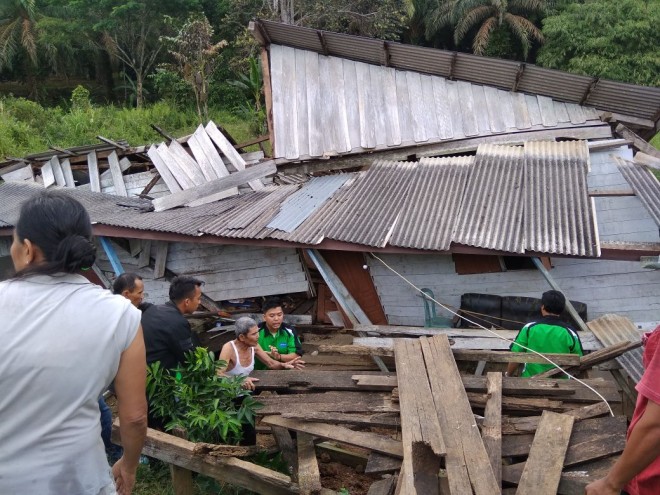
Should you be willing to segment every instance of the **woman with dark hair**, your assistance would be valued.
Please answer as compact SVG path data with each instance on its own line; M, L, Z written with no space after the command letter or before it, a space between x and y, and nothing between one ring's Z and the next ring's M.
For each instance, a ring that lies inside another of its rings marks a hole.
M14 233L11 256L17 273L13 278L0 284L0 341L3 349L0 370L0 493L89 495L130 494L135 481L135 474L146 432L146 408L145 391L146 369L144 344L140 324L141 313L125 298L113 295L88 281L79 273L90 268L95 260L95 247L91 241L91 223L87 212L80 203L63 192L42 192L23 203ZM125 455L109 470L100 431L98 397L113 379L118 400L121 437Z

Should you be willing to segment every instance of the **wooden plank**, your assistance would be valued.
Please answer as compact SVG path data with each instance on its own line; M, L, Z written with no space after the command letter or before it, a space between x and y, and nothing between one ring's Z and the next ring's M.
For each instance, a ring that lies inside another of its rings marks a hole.
M564 102L554 101L555 112L558 123L563 123L570 122L570 118Z
M541 113L542 124L547 127L553 127L557 125L557 119L554 107L554 102L551 98L541 95L537 95L537 99L539 104L539 108Z
M276 173L277 170L274 161L267 161L244 170L206 183L192 189L182 191L160 198L153 200L155 211L163 211L187 204L191 206L196 206L217 200L228 190L244 183L272 174Z
M489 458L478 429L462 383L461 377L452 354L447 336L441 335L430 338L422 337L420 341L436 406L447 449L446 465L451 493L470 493L470 485L475 495L498 493L500 489L490 464ZM469 476L466 480L465 470ZM449 396L453 400L446 400Z
M479 131L479 134L490 134L491 130L486 103L486 97L483 86L474 84L472 88L475 108L479 109L476 113L477 122Z
M516 93L511 94L513 105L514 112L515 116L515 124L516 128L521 129L529 129L532 124L529 116L526 97L523 93Z
M438 136L442 139L446 139L452 137L453 133L452 123L447 95L446 83L444 78L433 76L433 88L435 107L435 112L438 129Z
M383 108L382 112L386 128L386 142L391 146L398 146L402 142L397 99L396 76L396 70L391 67L383 67ZM348 90L348 86L344 89Z
M383 92L384 80L384 68L376 65L368 65L370 81L369 94L373 107L373 114L374 118L373 125L375 133L375 142L377 147L388 146L387 134L384 109L385 105Z
M395 73L395 79L397 98L397 109L399 117L399 126L401 134L401 143L413 143L413 130L411 108L407 83L406 71L397 70Z
M115 191L115 195L127 197L128 196L124 182L122 171L121 171L117 154L114 150L108 157L109 168L111 173Z
M298 144L297 104L295 83L296 79L296 71L295 48L280 45L275 51L271 48L273 79L273 83L280 79L279 88L273 88L273 96L274 102L279 100L279 104L274 106L274 118L276 122L275 127L278 132L278 156L293 160L300 156ZM320 111L321 107L315 110ZM279 61L277 55L279 53Z
M423 105L421 76L418 72L405 71L411 109L413 138L415 142L424 142L428 140L428 136L426 131L425 124L424 113L429 111Z
M521 417L523 418L509 417L502 420L502 431L503 435L512 435L529 433L537 430L540 419L537 415L533 417ZM564 414L573 416L576 421L608 415L610 410L604 402L599 402L584 407L570 410L565 412Z
M657 156L653 156L649 154L640 151L635 154L633 161L640 164L645 165L656 170L660 170L660 154Z
M155 243L156 253L155 252L154 274L154 279L156 279L164 277L165 273L167 257L169 243L165 241L159 241Z
M573 373L575 371L586 370L596 365L610 360L617 357L626 352L641 346L642 345L641 341L637 342L623 341L600 349L580 358L580 362L579 366L566 368L566 371ZM535 376L538 378L547 378L562 374L562 371L557 368L555 368Z
M49 162L51 166L52 171L55 181L56 185L63 187L65 187L66 183L61 167L60 162L57 156L53 156Z
M231 144L218 129L214 122L210 120L205 129L211 139L220 150L230 161L234 167L239 172L245 170L245 162L239 153L235 150ZM264 188L263 184L259 179L249 180L248 183L253 190L260 190Z
M376 145L375 112L378 111L374 108L373 97L371 90L371 78L369 69L369 65L358 62L356 65L356 69L358 96L358 104L360 119L360 139L361 147L365 149L373 149Z
M265 397L259 396L259 400L264 406L258 411L258 415L271 415L285 413L305 413L312 410L320 412L366 413L370 412L389 413L399 412L399 405L392 403L391 394L360 393L352 392L330 392L317 394L301 394L302 396L289 395L285 397Z
M624 125L619 123L616 128L615 131L616 134L625 139L632 141L634 147L640 151L655 158L660 159L660 151L658 150L634 132Z
M503 113L503 117L505 129L516 129L516 116L515 116L512 98L513 93L508 91L498 90L499 95L501 100L500 108Z
M193 472L187 469L174 464L170 464L170 472L173 491L175 495L193 495L194 493L193 477L192 476ZM187 439L185 430L176 430L172 431L174 435L180 438Z
M524 495L555 495L559 484L565 456L570 438L574 419L573 417L545 411L542 415L541 420L518 486L517 494Z
M572 103L565 103L566 109L568 113L570 120L572 124L581 124L586 122L586 117L584 111L582 107L576 104Z
M493 87L488 86L484 86L485 98L487 107L478 109L477 111L486 113L488 117L490 125L490 130L494 133L505 132L506 127L501 106L502 104L501 91Z
M193 185L200 185L206 183L207 181L200 167L190 154L189 154L177 140L172 140L169 145L168 148L171 157L178 163L180 168L183 172L186 175Z
M310 146L309 141L309 125L307 99L306 64L305 60L305 50L295 49L295 85L296 117L298 137L298 151L299 155L309 155Z
M396 477L391 477L373 482L369 488L367 495L391 495L394 490L396 482Z
M457 83L458 94L461 104L461 112L463 124L463 129L465 136L475 136L479 134L479 130L475 113L474 101L470 83L462 81L458 81Z
M141 250L139 254L137 266L138 268L142 268L150 265L150 260L151 246L152 240L142 240L141 242L142 246Z
M305 74L307 101L307 117L309 141L308 141L310 157L318 157L322 156L324 152L323 145L323 115L320 109L321 101L319 71L319 54L312 51L305 51ZM278 155L283 154L278 150Z
M305 421L321 422L335 424L345 424L378 427L387 427L398 428L402 425L398 415L385 413L381 414L349 414L337 412L318 412L314 411L290 412L285 411L281 414L283 418Z
M228 176L229 172L223 160L202 125L200 125L197 129L194 135L197 139L197 143L204 153L210 162L212 168L217 178ZM242 155L245 160L247 155L252 155L249 152L248 154ZM263 158L263 153L260 152L260 158Z
M208 140L208 136L200 124L193 135L190 136L187 142L195 160L199 166L206 181L217 179L218 175L213 167L210 157L206 153L205 149L199 141L198 136L203 134ZM222 163L221 159L218 154L218 160Z
M484 443L498 486L501 486L502 476L502 434L501 429L502 407L502 374L498 373L488 372L487 378L488 397L484 414L484 420L482 426L482 436Z
M298 483L301 495L318 495L321 491L321 487L320 473L314 445L313 437L306 433L300 432L297 437L298 455Z
M379 474L390 473L401 470L402 465L402 460L379 453L373 452L369 454L368 461L365 468L365 474Z
M335 444L331 442L320 442L316 444L317 455L323 455L333 461L355 468L359 471L361 466L363 470L368 461L367 455L363 453L345 449L339 447Z
M360 118L358 98L358 87L356 69L356 62L346 59L342 59L343 64L344 84L344 92L346 105L347 121L348 128L351 146L351 149L356 148L361 146L360 137ZM396 103L396 89L395 87L394 101ZM398 119L397 124L398 129Z
M291 435L288 429L277 426L271 426L271 431L282 454L282 457L286 463L289 474L294 477L294 481L298 481L295 478L298 472L298 459L294 443Z
M543 398L515 397L502 397L502 409L508 412L517 414L524 413L538 414L545 410L560 412L564 411L569 408L562 401ZM485 408L488 398L488 394L478 394L468 391L467 396L471 406L475 408Z
M32 166L30 164L26 164L20 168L11 171L0 175L3 181L8 182L33 182L34 178Z
M405 468L405 474L400 475L409 479L399 481L409 487L406 493L438 494L438 475L442 457L446 454L446 450L425 366L419 341L407 340L398 340L395 345L395 356L401 413L401 426Z
M75 188L75 182L73 176L70 162L68 157L61 162L61 167L65 182L66 186L70 188Z
M148 149L147 154L158 171L161 177L167 186L170 192L174 193L182 190L182 188L179 184L169 168L167 161L162 158L157 146L153 145Z
M539 106L539 102L536 95L529 95L524 95L527 106L528 113L531 125L534 126L538 126L543 124L541 113Z
M299 493L299 489L288 476L252 463L232 457L205 457L195 454L195 443L152 429L148 429L143 454L205 475L232 485L241 487L254 492L266 495L290 495ZM117 421L113 426L113 442L121 444Z
M355 431L339 426L323 424L324 423L302 423L295 420L287 419L280 416L267 416L262 420L262 424L279 426L316 436L364 448L396 457L403 458L403 448L401 442L393 440L391 438L367 432Z

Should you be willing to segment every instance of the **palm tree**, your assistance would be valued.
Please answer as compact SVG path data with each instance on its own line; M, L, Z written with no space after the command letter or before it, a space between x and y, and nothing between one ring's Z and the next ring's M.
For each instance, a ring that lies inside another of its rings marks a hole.
M16 56L23 50L33 65L37 64L36 4L36 0L9 0L0 11L0 69L11 68Z
M458 46L470 32L478 28L472 42L473 53L480 55L484 54L494 31L499 28L506 28L518 39L522 46L525 59L534 41L543 43L543 36L540 29L531 22L528 17L535 14L543 14L548 6L548 0L437 0L438 4L431 17L427 31L427 36L432 32L436 32L445 27L454 26L454 41Z

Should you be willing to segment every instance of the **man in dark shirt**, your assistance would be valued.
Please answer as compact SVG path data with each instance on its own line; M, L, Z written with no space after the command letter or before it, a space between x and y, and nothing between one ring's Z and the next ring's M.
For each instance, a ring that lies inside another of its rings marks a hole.
M160 305L152 305L143 312L142 319L142 324L146 349L147 365L159 361L164 369L171 369L185 361L185 353L200 345L196 335L191 332L191 327L184 315L191 314L196 311L200 303L202 293L201 288L203 282L190 276L179 276L172 280L169 291L170 302Z

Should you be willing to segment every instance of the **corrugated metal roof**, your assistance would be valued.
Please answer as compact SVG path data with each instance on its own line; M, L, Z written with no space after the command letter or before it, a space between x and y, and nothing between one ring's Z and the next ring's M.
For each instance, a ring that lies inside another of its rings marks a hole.
M614 156L619 170L648 210L658 226L660 226L660 183L646 166L626 160L618 156Z
M523 204L523 184L525 165L524 151L522 147L493 145L488 144L479 146L472 171L467 182L453 238L454 242L466 245L491 249L522 253L524 249L522 230Z
M367 64L279 45L271 45L270 54L276 156L290 160L358 152L397 146L402 146L529 130L542 130L550 128L570 128L590 122L600 124L598 113L594 110L553 100L545 96L527 95L461 81L455 82L441 77ZM519 64L508 63L497 67L497 76L515 80ZM473 80L486 83L493 82L478 74L490 74L481 67L475 69ZM470 55L462 54L457 61L483 59ZM494 60L486 60L485 66L496 64Z
M394 246L445 251L449 250L455 225L467 179L474 162L474 156L463 157L422 158L414 171L408 196L409 200L405 205L389 244Z
M588 327L600 342L605 347L621 342L628 341L632 343L640 341L640 334L634 323L627 318L618 315L608 314L587 323ZM640 381L644 372L642 356L643 356L643 348L638 348L627 352L616 358L619 363L624 369L636 384Z
M428 73L465 80L469 82L488 84L508 91L513 88L519 64L511 61L440 50L433 50L428 48L310 29L259 19L259 23L271 43L324 53L324 49L320 42L319 32L326 42L327 54L373 64L384 64L389 52L389 65L396 68ZM542 95L574 103L581 103L604 110L656 121L660 113L660 88L639 86L600 79L523 64L524 68L518 82L518 91ZM456 61L453 74L451 70L451 60L454 56ZM592 90L588 91L592 83L596 83Z
M404 162L376 161L369 172L358 179L351 189L351 195L336 212L333 221L329 223L326 229L325 237L341 241L379 247L384 247L389 239L400 215L402 206L407 199L413 171L418 164L414 162Z
M587 178L589 163L589 153L586 141L548 142L539 141L525 143L526 174L525 179L525 246L527 250L549 253L560 253L584 256L600 256L600 249L595 221L595 207L592 198L588 197Z
M313 178L299 190L288 197L280 207L279 213L271 220L267 227L287 232L292 232L318 208L336 192L350 177L346 174L340 175L332 175Z

